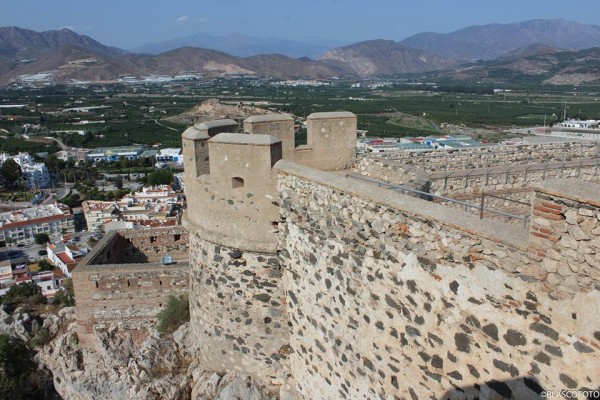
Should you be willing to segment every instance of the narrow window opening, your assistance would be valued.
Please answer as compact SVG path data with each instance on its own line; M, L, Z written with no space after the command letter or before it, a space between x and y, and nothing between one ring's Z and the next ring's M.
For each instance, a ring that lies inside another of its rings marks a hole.
M233 177L232 180L232 188L243 188L244 186L244 179L240 177Z
M308 138L307 129L304 127L300 127L299 129L295 131L294 140L294 146L295 148L301 146L308 145Z
M99 288L99 284L97 280L95 283L95 287L98 288Z
M155 243L157 238L158 237L151 236L150 239L150 243Z
M174 237L174 241L179 241L181 238L181 234L175 234Z

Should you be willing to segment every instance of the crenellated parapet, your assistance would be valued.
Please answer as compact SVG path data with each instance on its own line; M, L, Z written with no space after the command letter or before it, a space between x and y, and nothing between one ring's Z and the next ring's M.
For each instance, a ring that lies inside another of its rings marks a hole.
M274 114L248 117L244 122L244 131L253 134L257 133L275 136L282 141L283 159L301 164L325 171L341 170L349 168L356 162L357 117L351 112L324 112L311 114L306 118L307 138L307 144L296 146L294 134L294 119L288 115Z
M243 121L243 131L250 134L264 134L273 136L281 140L282 144L283 159L292 159L295 148L294 127L294 120L289 114L269 114L265 115L258 115L249 117Z
M355 162L356 116L350 112L312 113L307 119L308 145L294 147L294 121L291 116L280 114L253 116L246 119L243 124L245 134L237 134L238 124L232 120L210 121L188 128L182 135L184 156L186 164L186 192L188 203L187 220L194 229L204 231L203 236L215 243L253 251L274 252L276 248L276 236L278 221L278 205L276 201L276 177L271 169L278 160L285 159L323 170L338 170L347 168Z
M240 126L236 121L229 119L204 122L196 124L186 129L182 135L182 142L183 154L186 167L184 172L186 182L190 182L201 175L209 173L208 147L207 142L211 137L223 132L237 132Z
M339 170L347 169L353 165L356 159L356 146L357 116L350 112L326 112L324 113L314 113L308 116L306 120L307 132L307 145L297 149L298 151L297 155L293 161L305 165L324 171Z
M276 179L271 167L282 157L281 141L271 136L258 134L254 135L230 133L220 133L208 141L209 174L204 174L186 183L186 195L188 200L187 221L191 231L201 230L204 238L214 243L247 250L265 252L274 252L276 247L276 232L278 217L278 205L276 201Z

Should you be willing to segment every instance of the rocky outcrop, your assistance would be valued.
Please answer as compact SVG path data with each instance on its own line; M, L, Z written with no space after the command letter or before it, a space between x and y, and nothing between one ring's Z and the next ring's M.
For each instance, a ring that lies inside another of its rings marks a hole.
M0 335L6 335L20 340L26 343L31 337L31 333L34 327L39 327L41 324L39 319L26 312L22 312L19 308L12 313L7 313L5 309L0 308Z
M171 400L188 399L208 400L213 399L225 400L234 399L267 400L278 398L276 394L272 394L259 382L233 372L215 372L198 364L194 355L195 347L188 332L188 324L184 325L171 336L161 337L152 327L146 332L123 331L115 326L107 326L95 329L93 346L82 346L77 337L75 319L75 308L67 308L54 315L49 315L43 325L55 338L38 353L38 361L53 372L55 387L63 398L76 400L107 399L167 399Z
M270 111L249 105L245 105L241 103L237 104L229 104L221 103L217 98L212 98L206 100L195 106L190 110L178 115L173 116L165 119L167 121L188 125L216 119L244 119L250 116L257 115L263 115L269 113Z

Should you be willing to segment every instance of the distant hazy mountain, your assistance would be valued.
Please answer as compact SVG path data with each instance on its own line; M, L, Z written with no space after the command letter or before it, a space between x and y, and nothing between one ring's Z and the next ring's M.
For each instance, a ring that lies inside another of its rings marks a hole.
M399 43L412 48L419 49L438 54L445 57L467 60L489 60L516 49L539 43L560 48L575 50L589 48L600 45L600 26L581 24L560 19L546 20L537 19L523 22L504 24L493 24L477 26L472 26L446 34L434 33L420 33L405 39Z
M521 58L530 56L552 54L566 50L559 48L538 43L535 43L528 46L515 49L496 58L496 60L500 61L505 60L513 60Z
M574 51L562 50L552 51L548 48L537 47L538 52L523 56L517 56L518 51L495 60L471 64L441 73L437 76L448 77L461 80L516 83L520 82L535 83L565 84L574 85L586 83L600 84L600 47ZM519 50L525 54L534 50L531 47Z
M201 33L192 36L174 39L155 43L151 43L140 46L130 50L137 53L156 54L182 47L193 47L210 49L222 51L240 57L248 57L263 54L280 54L295 58L306 57L315 58L319 56L339 44L324 44L325 40L310 42L304 42L278 39L274 38L260 38L239 34L233 34L225 36L215 36Z
M319 60L341 68L347 69L355 74L363 77L381 75L388 75L429 71L449 68L458 65L456 61L427 52L406 47L399 43L388 40L370 40L332 50L324 54Z
M140 78L156 75L164 75L173 76L190 73L197 73L209 77L237 75L266 76L281 78L329 78L346 74L346 72L336 67L308 59L296 59L280 55L262 55L246 58L236 57L219 51L194 48L181 48L156 55L124 54L113 56L103 56L75 46L67 46L27 63L17 63L0 57L0 84L6 84L21 76L41 73L48 74L53 82L90 81L113 81L124 75Z
M125 53L125 51L117 48L105 46L87 36L78 34L66 28L63 29L40 32L14 27L0 27L0 55L9 58L33 58L51 51L57 50L67 46L76 46L97 54L108 56L113 56Z
M18 80L47 79L54 82L89 81L114 81L125 75L140 78L156 75L176 75L195 73L208 77L239 75L264 76L279 78L329 78L334 76L350 78L413 73L426 73L433 77L483 81L528 82L542 82L559 84L600 83L600 48L590 48L578 51L558 50L600 43L600 27L573 23L561 20L536 20L515 24L470 27L447 35L435 34L417 35L400 43L388 40L373 40L336 48L325 53L317 60L274 54L240 57L220 51L189 47L178 48L155 55L130 53L111 47L105 46L90 38L65 29L40 33L14 27L0 28L0 85ZM420 41L427 48L453 57L441 55L428 51L407 47L406 42L414 44ZM483 62L461 62L456 59L488 59ZM262 51L246 49L249 54Z

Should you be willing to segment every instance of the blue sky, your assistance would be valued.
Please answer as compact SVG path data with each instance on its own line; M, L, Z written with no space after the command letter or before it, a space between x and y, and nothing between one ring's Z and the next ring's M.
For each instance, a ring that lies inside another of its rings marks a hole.
M66 27L87 35L103 43L128 49L143 44L203 33L218 35L240 33L252 36L302 40L309 37L325 38L347 43L376 38L401 40L413 34L427 31L445 33L472 25L515 22L538 18L546 19L559 18L589 24L599 24L600 0L371 0L175 0L167 1L145 0L0 0L0 26L16 26L40 31Z

